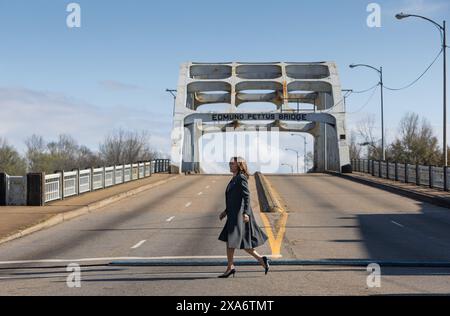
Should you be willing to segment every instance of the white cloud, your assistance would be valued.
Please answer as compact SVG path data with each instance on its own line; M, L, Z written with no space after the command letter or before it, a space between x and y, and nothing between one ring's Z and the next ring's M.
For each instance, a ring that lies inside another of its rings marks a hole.
M170 143L166 140L170 134L170 122L162 120L156 114L146 110L139 110L128 107L116 106L105 109L58 93L43 91L38 91L19 87L15 88L0 87L0 135L5 138L20 151L24 150L24 140L33 134L41 135L48 140L54 139L61 133L71 134L79 143L96 150L106 134L110 133L113 129L121 127L125 129L140 131L141 130L148 130L152 136L151 141L153 148L168 152Z
M402 0L401 4L392 9L388 10L389 15L393 15L400 12L408 13L413 14L428 15L432 15L437 13L444 12L448 11L450 7L450 3L448 1L436 0L435 1L431 0Z
M125 83L114 80L104 80L99 82L99 85L108 90L113 91L123 91L138 90L142 88L140 86Z

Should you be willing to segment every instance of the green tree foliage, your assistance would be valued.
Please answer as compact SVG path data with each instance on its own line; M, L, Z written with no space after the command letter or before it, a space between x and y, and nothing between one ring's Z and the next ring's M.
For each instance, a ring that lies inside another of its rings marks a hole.
M88 148L85 146L80 146L71 136L62 134L58 138L58 140L46 143L42 137L37 135L33 135L26 140L27 151L26 156L29 170L33 172L39 172L52 173L57 170L65 170L82 169L102 165L101 159Z
M10 175L18 175L18 176L26 174L26 163L25 159L21 157L17 150L12 146L8 144L6 140L0 137L0 172L4 172Z
M395 162L404 163L428 165L439 165L442 163L441 150L438 145L438 140L434 135L433 130L429 122L425 119L420 120L418 115L414 113L407 113L400 122L398 137L389 147L388 154L388 159Z

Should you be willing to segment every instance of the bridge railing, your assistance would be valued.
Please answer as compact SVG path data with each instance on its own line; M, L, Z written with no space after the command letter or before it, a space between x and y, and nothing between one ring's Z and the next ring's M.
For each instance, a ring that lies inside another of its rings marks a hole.
M19 205L17 200L27 202L21 202L21 205L43 205L48 202L65 199L66 198L111 187L116 185L149 177L154 173L162 173L169 172L170 164L170 160L165 159L156 160L131 164L110 166L106 167L88 168L82 170L62 171L58 171L52 174L36 173L38 174L28 174L22 178L25 185L15 187L11 179L18 178L9 176L4 173L0 173L0 205ZM30 196L35 196L34 201L30 201ZM13 197L12 192L15 194L14 199L6 197ZM17 180L16 183L21 184Z
M445 191L449 191L450 185L448 166L442 167L423 165L417 165L385 161L361 159L351 160L353 171L369 174L376 177L388 179L405 183L411 183L420 186L426 186L431 188L440 189Z

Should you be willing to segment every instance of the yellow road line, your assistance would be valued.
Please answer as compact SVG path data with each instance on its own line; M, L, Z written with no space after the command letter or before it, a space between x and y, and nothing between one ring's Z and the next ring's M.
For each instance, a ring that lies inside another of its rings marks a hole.
M284 203L281 203L281 199L279 195L275 189L271 186L266 177L265 181L268 188L272 197L276 199L278 203L279 207L277 210L280 214L280 218L278 220L275 225L276 232L273 231L268 218L266 214L262 212L260 214L266 230L269 241L269 243L273 256L281 256L281 247L284 237L286 230L286 226L288 217L288 213L284 207Z

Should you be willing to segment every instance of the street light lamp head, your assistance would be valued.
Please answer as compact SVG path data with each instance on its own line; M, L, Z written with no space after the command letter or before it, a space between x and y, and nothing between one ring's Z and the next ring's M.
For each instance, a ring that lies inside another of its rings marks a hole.
M410 17L411 16L402 12L400 13L395 15L395 17L399 20Z
M352 64L348 66L351 68L355 68L357 66L353 64Z

